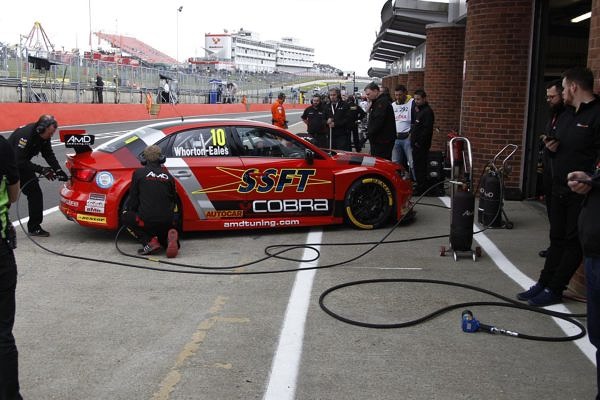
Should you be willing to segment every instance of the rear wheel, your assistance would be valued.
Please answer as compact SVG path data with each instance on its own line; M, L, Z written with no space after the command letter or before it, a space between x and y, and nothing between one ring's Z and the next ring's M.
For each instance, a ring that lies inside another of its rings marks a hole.
M394 203L392 192L388 184L379 178L371 177L366 177L354 182L346 193L344 205L347 220L353 226L360 229L376 229L386 224L392 212Z

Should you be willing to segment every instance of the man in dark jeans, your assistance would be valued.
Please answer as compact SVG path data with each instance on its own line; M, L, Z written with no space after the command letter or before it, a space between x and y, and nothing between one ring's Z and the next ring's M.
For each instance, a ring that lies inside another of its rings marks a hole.
M388 96L381 92L379 87L376 83L372 82L365 87L365 94L371 104L369 108L369 118L367 130L367 135L370 145L371 155L380 157L391 160L393 147L396 137L396 128L394 112Z
M413 157L414 171L417 185L413 195L422 195L428 188L427 163L432 140L435 117L433 111L427 101L427 96L424 90L419 89L414 92L414 107L412 111L411 144Z
M49 232L45 231L41 226L43 219L43 194L37 179L36 172L51 180L57 179L66 181L68 178L57 160L51 145L51 139L57 128L57 122L52 115L42 115L37 121L17 128L7 140L14 150L23 193L27 196L28 201L29 219L27 223L29 234L32 236L45 237L49 236ZM40 153L49 166L44 167L30 161Z
M528 290L517 295L520 300L527 300L530 305L542 307L562 302L562 293L582 261L582 249L579 241L577 220L581 210L583 196L570 190L567 179L568 174L573 171L592 171L600 153L600 99L593 94L594 76L589 69L573 68L563 74L563 96L565 104L571 108L565 112L570 118L559 119L555 137L548 137L545 144L549 154L552 177L552 198L550 204L550 245L544 265L537 283Z
M14 323L15 311L15 293L17 281L17 267L13 251L16 244L15 240L16 234L8 216L9 205L17 200L19 191L19 178L13 150L4 137L0 135L0 400L21 400L18 376L18 353L14 337L12 332Z
M552 166L550 161L549 152L546 148L545 144L545 140L550 137L556 137L556 129L561 118L569 115L564 113L566 109L562 95L563 89L561 80L554 80L546 86L546 100L549 106L549 119L545 127L544 132L540 139L540 152L542 167L542 185L544 198L546 206L548 218L550 218L550 204L552 196ZM540 257L547 257L547 249L539 251Z

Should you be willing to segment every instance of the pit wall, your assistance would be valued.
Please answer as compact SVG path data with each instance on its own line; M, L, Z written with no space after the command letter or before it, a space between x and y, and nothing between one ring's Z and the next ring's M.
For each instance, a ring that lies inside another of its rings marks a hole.
M50 103L0 103L0 132L11 132L22 125L36 121L43 114L49 114L54 116L60 126L82 125L87 124L146 120L151 121L157 119L180 117L199 117L219 114L261 112L270 113L271 104L181 104L175 105L161 104L157 115L151 115L144 104L72 104ZM286 109L304 109L308 105L284 104Z

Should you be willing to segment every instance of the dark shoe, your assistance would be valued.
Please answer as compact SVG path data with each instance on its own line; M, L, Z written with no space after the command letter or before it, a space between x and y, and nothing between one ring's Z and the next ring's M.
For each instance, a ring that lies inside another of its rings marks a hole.
M562 303L562 294L556 294L551 290L546 288L536 296L528 300L529 305L539 307L543 307L555 304Z
M31 236L40 237L49 237L50 235L51 234L40 227L37 227L39 228L29 231L29 235Z
M545 258L547 257L548 250L546 249L539 251L539 253L538 253L540 257Z
M158 251L161 247L157 237L153 237L142 249L138 249L138 254L143 255L149 255L154 253Z
M167 247L166 254L168 258L174 258L177 256L179 247L178 240L178 231L175 229L170 229L168 232L167 239L167 243L168 241Z
M544 286L539 282L536 283L536 284L530 287L527 291L521 292L517 294L517 298L524 301L529 300L533 298L539 294L544 290Z

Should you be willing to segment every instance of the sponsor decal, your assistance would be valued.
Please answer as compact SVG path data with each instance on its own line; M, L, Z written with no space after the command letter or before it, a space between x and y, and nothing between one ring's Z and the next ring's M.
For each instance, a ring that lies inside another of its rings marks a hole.
M79 207L79 202L64 198L61 197L60 201L64 204L70 207L74 207L75 208Z
M210 193L235 191L239 193L250 193L254 191L258 193L267 193L271 191L282 192L288 188L295 192L304 192L309 185L316 185L331 184L331 181L314 178L316 174L316 169L282 169L270 168L262 171L255 168L246 169L246 170L222 167L217 167L218 170L235 178L235 181L201 189L192 192L192 194L206 194Z
M71 135L65 135L65 147L69 148L73 148L81 146L89 146L94 144L94 135L80 135L75 134Z
M102 201L106 201L106 196L105 194L95 193L90 193L89 196L89 200Z
M211 211L206 211L206 218L209 219L232 218L239 218L243 217L243 210L209 210Z
M102 214L105 212L106 196L102 194L91 193L88 200L86 202L85 209L84 207L85 212L93 213L98 214Z
M231 222L224 222L223 225L224 228L230 228L234 229L239 228L274 228L278 226L300 226L300 220L295 219L273 220L268 220L260 219L258 220L246 220Z
M205 148L196 148L188 149L181 147L174 147L173 149L175 156L180 157L193 157L216 156L226 156L230 154L228 147L208 146Z
M158 180L167 181L169 180L169 176L165 173L164 172L157 174L152 171L148 171L150 172L145 177L149 180Z
M327 199L287 199L283 200L256 200L252 202L252 211L256 213L281 213L292 212L296 213L303 212L325 212L329 210Z
M91 215L81 214L77 214L76 219L78 221L93 223L98 224L106 224L106 217L103 217Z
M106 171L100 171L96 176L95 183L96 181L97 186L103 189L106 189L111 188L114 182L114 178L112 174L110 172Z

